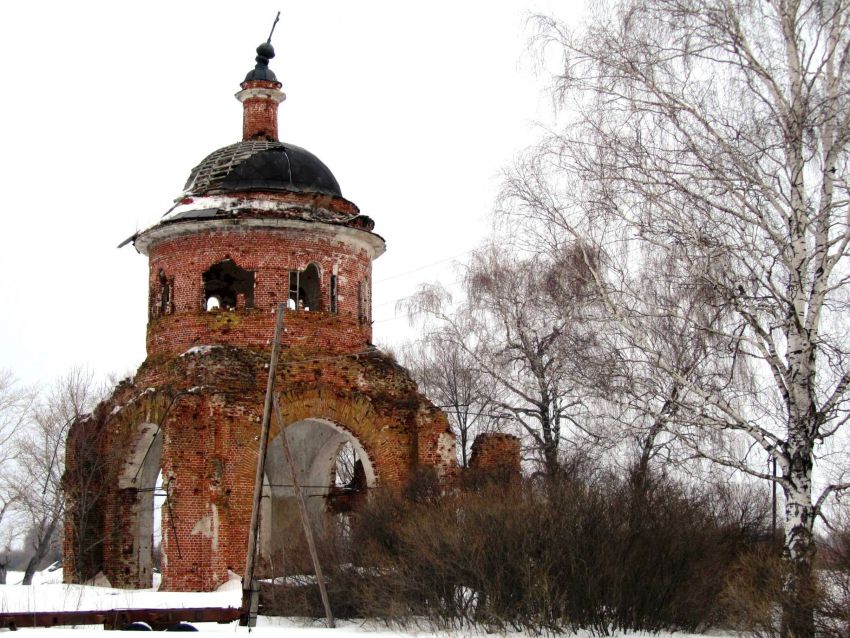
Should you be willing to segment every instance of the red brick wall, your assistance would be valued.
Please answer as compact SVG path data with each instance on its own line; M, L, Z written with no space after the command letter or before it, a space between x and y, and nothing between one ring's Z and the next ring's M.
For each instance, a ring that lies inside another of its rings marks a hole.
M171 590L211 590L226 580L228 568L238 573L243 571L269 351L224 346L182 356L149 358L141 367L132 384L122 384L108 401L99 406L94 419L73 425L71 438L78 441L88 433L97 433L94 465L103 466L105 475L97 487L103 491L97 506L103 520L85 532L91 541L81 545L102 548L101 568L114 585L129 587L150 586L135 577L138 552L134 542L134 516L151 516L135 505L138 494L152 486L138 485L131 489L119 489L118 476L127 457L144 443L139 441L140 423L157 424L164 435L161 467L168 486L169 502L163 513L163 588ZM444 414L420 395L404 369L382 354L311 357L304 349L293 347L283 351L276 380L285 424L311 419L327 420L353 435L365 449L379 486L401 486L418 466L434 467L441 476L452 476L455 470L454 440ZM72 580L76 546L72 510L66 522L66 580ZM92 461L83 455L68 458L68 476L76 476L74 468ZM279 433L279 426L272 422L271 439ZM68 485L69 494L77 493L81 485ZM214 524L214 538L203 532Z
M371 294L364 294L366 320L361 324L358 318L358 284L363 281L366 290L371 288L371 260L364 250L356 250L346 243L296 229L269 231L235 229L227 231L203 232L160 242L150 249L149 298L150 316L147 341L148 355L179 354L196 345L227 344L266 348L273 332L274 312L278 304L289 300L289 270L304 270L311 262L319 267L323 307L329 308L330 278L335 271L337 278L337 312L287 312L287 333L283 342L289 345L302 344L309 347L350 350L363 349L371 339ZM236 312L204 311L203 273L213 265L225 259L231 259L241 268L255 272L254 310L237 307ZM172 284L170 314L159 316L160 269Z
M260 139L278 140L278 102L268 98L257 97L243 100L243 140ZM280 83L254 80L256 81L245 82L241 85L243 89L259 88L272 89L277 89L281 87Z
M162 518L163 588L173 590L212 590L227 579L227 570L243 571L275 308L289 299L289 271L318 266L323 304L329 308L330 275L337 275L337 312L288 311L276 381L285 425L312 419L327 422L355 437L367 454L379 486L401 486L420 466L434 467L440 476L453 477L456 468L454 438L444 414L419 393L404 368L371 347L371 254L327 233L334 226L322 225L320 233L297 229L248 229L236 219L229 229L206 230L160 240L147 246L149 257L150 316L147 339L148 355L132 382L122 382L89 420L75 422L70 433L66 475L69 500L65 529L65 579L74 580L74 565L85 566L86 578L100 568L115 586L144 587L151 585L139 571L140 529L142 494L149 494L154 485L126 484L127 462L139 463L152 430L162 432L161 468L169 494ZM203 273L225 258L254 273L253 309L240 299L235 310L204 311ZM354 205L340 198L331 198L328 210L358 213ZM358 283L363 282L365 321L359 318ZM93 506L87 524L80 525L82 502ZM171 290L163 312L161 271ZM84 480L90 468L98 468L97 484ZM285 216L290 209L283 207L268 216ZM186 352L198 345L219 346ZM249 207L240 217L258 213ZM272 438L280 430L273 421ZM255 199L274 198L260 193Z
M469 464L469 472L474 480L489 479L510 481L519 480L521 474L520 441L515 435L496 433L483 433L476 436L472 446Z

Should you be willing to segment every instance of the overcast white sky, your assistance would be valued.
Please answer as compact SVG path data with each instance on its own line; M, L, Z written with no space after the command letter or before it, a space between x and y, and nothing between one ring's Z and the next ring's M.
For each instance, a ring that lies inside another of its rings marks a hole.
M558 6L562 16L578 13L580 1L453 2L292 2L150 1L142 3L5 1L0 6L0 174L2 229L0 233L0 367L11 368L23 383L46 382L78 363L100 374L134 371L144 358L148 263L131 247L115 248L127 236L156 222L179 193L192 167L210 152L241 137L241 106L232 96L254 63L255 47L266 38L276 10L283 11L273 41L278 55L271 64L289 98L280 108L280 138L311 150L333 170L345 195L376 221L376 231L387 239L388 252L374 263L375 342L392 345L411 334L404 317L395 317L394 303L426 280L454 281L451 258L469 253L486 233L501 169L540 133L535 123L549 117L552 108L526 52L528 15Z

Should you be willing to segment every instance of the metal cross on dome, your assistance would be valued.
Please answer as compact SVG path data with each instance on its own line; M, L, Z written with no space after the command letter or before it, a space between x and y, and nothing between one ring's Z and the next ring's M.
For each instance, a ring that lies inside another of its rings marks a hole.
M267 41L268 44L271 44L271 40L276 26L279 20L280 16L280 11L278 11L276 17L274 21L268 38Z

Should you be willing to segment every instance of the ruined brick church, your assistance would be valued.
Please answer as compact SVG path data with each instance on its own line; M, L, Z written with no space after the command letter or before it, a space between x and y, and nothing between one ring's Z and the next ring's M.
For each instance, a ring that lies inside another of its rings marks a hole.
M268 64L275 52L268 42L257 49L256 66L247 75L236 97L243 106L243 140L212 152L191 171L182 196L160 222L128 239L149 261L147 357L132 380L124 380L93 414L74 423L68 436L65 487L68 502L64 541L65 579L84 582L100 572L116 587L151 587L154 561L154 523L161 525L162 589L211 591L244 567L275 310L282 302L288 306L275 382L297 473L314 516L331 516L350 510L372 487L400 486L423 467L444 478L455 473L455 439L442 412L420 394L405 369L371 345L372 261L386 250L372 220L345 198L335 177L325 164L305 149L278 140L277 109L286 96ZM294 495L279 438L285 433L272 421L261 514L260 554L270 566L285 549L293 527ZM347 455L350 474L340 482L341 454ZM155 491L166 494L155 509Z

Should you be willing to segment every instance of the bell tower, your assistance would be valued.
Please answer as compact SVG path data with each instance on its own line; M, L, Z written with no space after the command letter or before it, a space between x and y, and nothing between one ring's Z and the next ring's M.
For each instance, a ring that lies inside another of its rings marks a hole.
M266 348L273 326L273 309L285 300L292 312L287 319L287 345L329 354L371 349L371 263L386 250L384 240L373 232L374 222L343 196L339 184L329 168L311 152L278 139L278 106L285 98L279 81L268 66L276 51L268 41L257 48L256 66L247 74L236 97L243 106L243 140L212 152L192 170L178 203L158 224L131 238L137 250L149 258L149 292L148 356L177 355L198 344Z
M277 111L285 96L269 64L276 54L269 41L257 47L256 63L235 94L243 108L242 140L207 154L192 171L175 206L154 225L126 240L149 260L147 358L132 379L122 382L90 418L74 423L69 438L67 491L69 502L65 528L65 577L68 582L83 581L102 571L114 586L150 587L153 574L156 538L161 538L162 589L210 591L226 581L228 571L241 573L246 550L265 384L277 305L286 303L286 329L275 374L284 423L272 423L260 530L261 568L269 576L302 566L290 564L300 542L295 501L280 438L286 436L314 518L345 516L375 489L396 489L421 470L445 477L455 473L455 441L444 414L420 394L406 371L372 345L371 308L372 261L385 251L385 240L374 232L375 223L343 195L336 177L321 160L305 149L279 140ZM87 470L98 473L97 490L80 478ZM152 520L161 520L161 532L153 530Z

